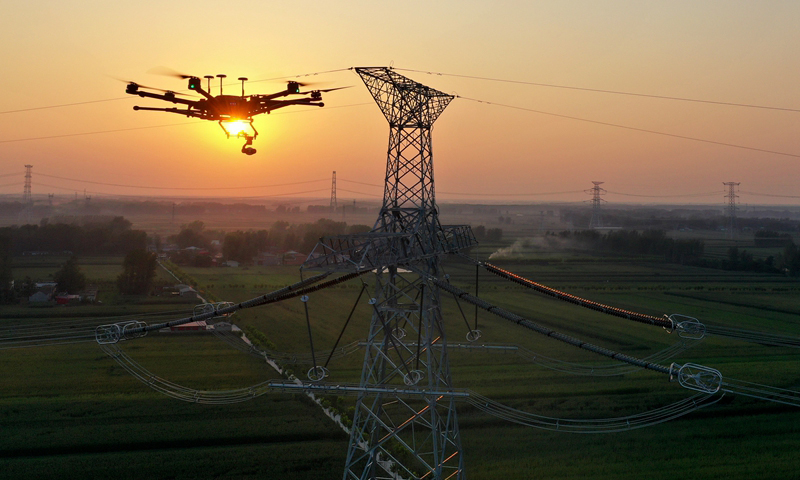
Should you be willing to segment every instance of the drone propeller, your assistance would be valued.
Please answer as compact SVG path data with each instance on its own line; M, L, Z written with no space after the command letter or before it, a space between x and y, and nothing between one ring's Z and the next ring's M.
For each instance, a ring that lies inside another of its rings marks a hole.
M323 93L330 92L343 89L351 88L354 86L350 86L338 87L326 89L317 90L313 90L305 92L300 92L301 95L303 95L315 92Z
M147 73L165 76L169 76L178 78L183 79L187 79L195 77L195 76L182 73L168 67L159 66L149 69Z
M143 85L137 82L125 80L120 78L112 77L116 80L123 82L129 85L134 85L138 88L143 88L145 89L159 91L176 95L189 96L193 96L190 94L178 92L171 90L162 89L154 87Z

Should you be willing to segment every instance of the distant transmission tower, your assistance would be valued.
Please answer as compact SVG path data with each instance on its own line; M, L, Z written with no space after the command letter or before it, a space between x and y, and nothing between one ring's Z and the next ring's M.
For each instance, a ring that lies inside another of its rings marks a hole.
M333 171L332 176L331 198L330 201L330 209L331 213L335 213L337 209L337 205L336 182L336 171Z
M728 187L728 192L725 197L727 200L727 215L729 219L728 230L728 237L732 239L736 236L737 227L737 200L738 196L736 193L736 188L741 182L724 182L722 183Z
M418 83L387 68L356 68L390 125L389 143L383 203L373 231L363 234L324 238L303 267L326 270L375 271L375 297L370 300L373 310L351 433L343 479L367 479L422 478L433 480L466 478L455 404L458 393L452 391L446 336L443 324L439 289L430 278L441 277L440 256L458 251L476 243L469 226L442 226L439 222L434 190L431 131L434 122L454 97Z
M28 204L32 203L31 181L32 175L32 165L25 165L26 170L25 174L25 178L23 196L23 203Z
M592 214L589 226L589 228L593 228L602 227L603 225L601 213L601 205L604 201L601 197L601 195L605 195L607 191L599 186L605 182L593 181L594 186L591 188L584 191L593 196L590 201L592 206Z

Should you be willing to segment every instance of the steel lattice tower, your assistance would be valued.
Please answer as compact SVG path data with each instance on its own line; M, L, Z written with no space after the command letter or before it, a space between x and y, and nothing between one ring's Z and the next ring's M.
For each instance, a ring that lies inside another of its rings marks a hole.
M737 227L737 222L736 218L737 214L737 200L738 196L736 193L736 188L741 182L723 182L723 185L728 186L728 192L725 197L727 200L727 206L726 210L729 218L728 233L729 238L734 238Z
M333 171L332 176L331 198L330 201L330 209L331 213L335 213L338 207L337 204L336 181L336 171Z
M31 179L32 177L32 165L25 165L25 180L23 194L23 203L26 204L32 203Z
M593 181L594 186L590 189L585 190L585 192L593 196L590 201L592 206L592 216L590 221L589 228L593 228L602 227L603 225L601 213L601 207L603 200L600 195L604 195L608 192L599 186L605 182Z
M400 380L407 385L419 385L441 392L451 387L451 381L438 290L418 273L439 276L438 242L439 220L435 201L431 133L432 125L454 97L415 82L386 68L364 68L357 71L388 121L390 130L383 204L373 231L384 233L412 233L422 244L422 254L408 265L420 273L402 272L395 265L377 271L373 314L362 372L361 387L380 386ZM401 476L437 478L463 478L463 460L454 399L441 395L429 395L419 400L402 399L385 394L370 396L363 393L357 401L344 478L392 478L391 466L380 462L391 459L400 469Z
M375 227L368 233L324 238L316 247L302 268L333 270L375 271L375 295L370 301L373 309L362 372L343 479L393 479L398 478L465 479L455 400L459 393L453 392L448 360L447 343L442 317L439 291L432 281L441 275L440 256L477 244L469 225L441 226L435 201L431 133L432 125L454 97L416 82L384 67L355 68L389 123L390 128L383 202Z

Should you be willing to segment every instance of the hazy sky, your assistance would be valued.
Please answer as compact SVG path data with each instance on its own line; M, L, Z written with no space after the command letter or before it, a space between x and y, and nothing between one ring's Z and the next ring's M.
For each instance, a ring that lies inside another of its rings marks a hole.
M380 195L381 189L347 182L382 183L389 127L357 75L349 70L315 76L323 88L351 85L355 88L325 94L326 108L293 108L257 117L256 156L241 155L241 139L227 140L218 125L167 113L132 111L132 105L163 106L125 93L120 78L162 88L185 89L185 81L146 73L159 65L200 76L219 73L256 80L364 66L383 66L574 87L800 109L800 1L527 1L387 2L139 1L135 2L10 0L5 2L0 24L2 84L0 111L111 99L82 105L0 114L0 176L1 193L21 194L23 165L34 164L33 193L68 194L77 191L130 194L266 195L328 189L331 170L337 170L341 198L361 197L343 190ZM798 204L800 198L770 197L753 193L800 197L800 113L638 97L400 71L407 76L445 92L512 106L516 109L455 99L438 120L433 133L438 200L468 198L445 191L493 194L569 192L590 188L593 180L604 181L609 202L684 201L722 204L723 181L741 181L741 202ZM144 190L42 177L36 173L102 183L165 187L241 187L319 180L326 181L271 189L201 190ZM536 111L791 154L784 155L699 142L527 111ZM249 83L246 93L271 93L283 88L281 81ZM505 197L514 200L584 200L588 194ZM704 197L638 197L619 194L661 196L715 193ZM114 133L56 137L110 130Z

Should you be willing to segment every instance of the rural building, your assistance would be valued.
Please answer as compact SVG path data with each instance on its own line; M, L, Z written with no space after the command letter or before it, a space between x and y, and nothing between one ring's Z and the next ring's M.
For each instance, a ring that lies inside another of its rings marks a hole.
M81 303L81 295L69 294L63 293L65 294L60 294L55 297L56 303L59 305L75 305Z
M88 285L83 291L79 292L81 299L89 302L93 303L97 300L97 296L99 291L98 285Z
M197 294L196 290L192 287L184 284L179 284L175 286L175 288L181 297L192 298L196 298Z
M281 258L277 255L272 253L264 252L260 252L257 256L253 258L253 264L256 265L275 266L281 264Z
M307 255L301 253L293 250L289 250L283 254L282 265L301 265L307 260Z
M29 296L28 301L31 303L43 303L48 302L52 300L55 294L56 290L56 286L55 282L46 282L44 283L37 283L36 285L37 291L33 295Z
M224 263L223 265L230 267L239 267L239 262L234 260L229 260L225 262Z

